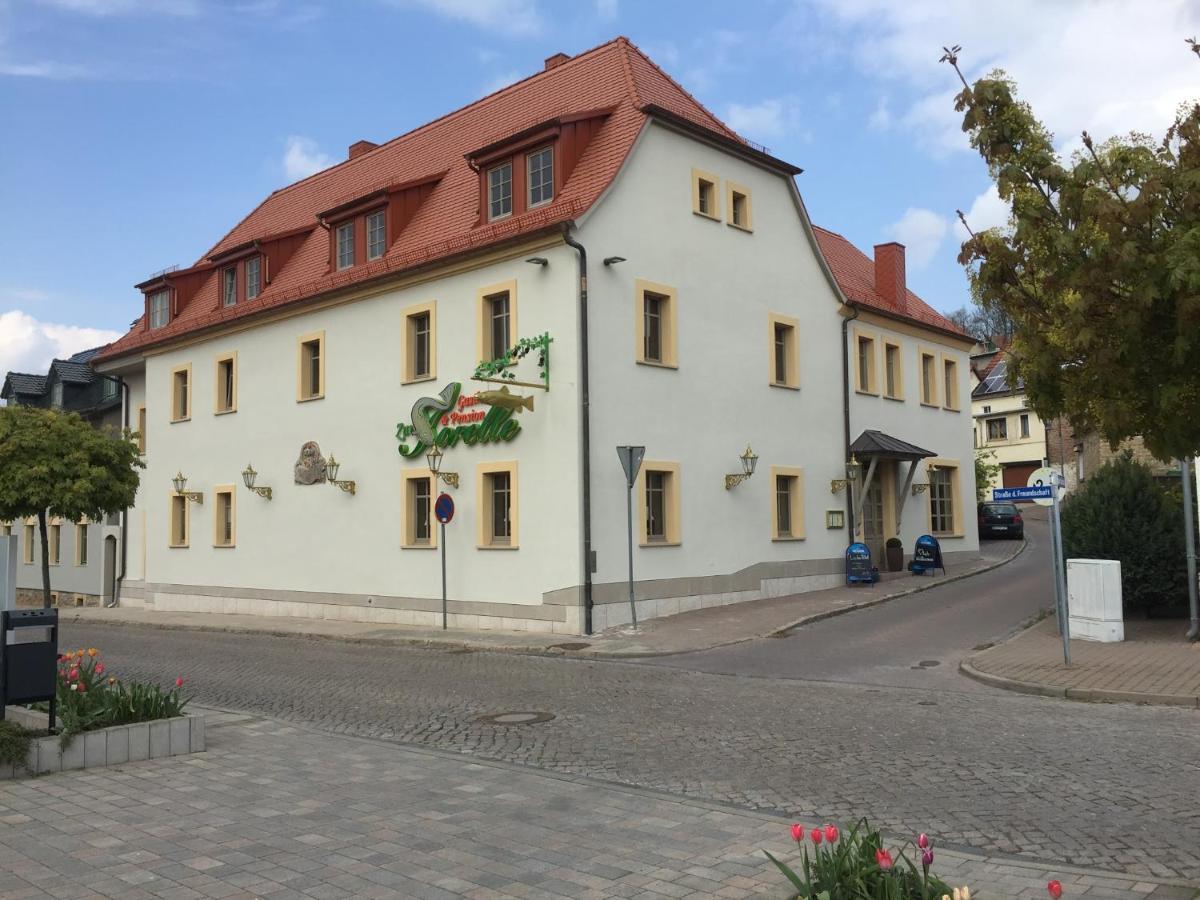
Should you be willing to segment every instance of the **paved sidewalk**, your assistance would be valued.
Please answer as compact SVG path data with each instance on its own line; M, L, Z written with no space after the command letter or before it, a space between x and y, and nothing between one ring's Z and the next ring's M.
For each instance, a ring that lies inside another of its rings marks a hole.
M1022 542L994 541L982 543L978 556L952 564L948 576L916 577L907 572L885 573L879 584L844 587L697 610L645 622L637 632L625 627L586 637L494 630L450 630L338 620L208 613L166 612L127 607L63 609L61 624L132 624L161 628L228 631L385 644L402 644L598 658L633 658L696 651L779 634L799 625L859 609L986 571L1010 560L1025 547Z
M762 847L792 859L786 819L639 789L314 730L269 719L214 711L209 720L207 753L11 782L0 795L0 895L9 898L275 898L539 898L788 896L789 890L761 852ZM935 870L953 884L970 883L975 897L1041 898L1050 877L1063 881L1065 897L1183 899L1197 894L1186 884L936 848Z
M1064 666L1062 643L1054 618L1048 618L1005 642L963 661L961 668L964 673L995 686L1023 692L1090 701L1131 702L1200 708L1200 643L1188 643L1185 639L1187 620L1130 621L1125 624L1125 641L1116 643L1070 640L1071 667Z

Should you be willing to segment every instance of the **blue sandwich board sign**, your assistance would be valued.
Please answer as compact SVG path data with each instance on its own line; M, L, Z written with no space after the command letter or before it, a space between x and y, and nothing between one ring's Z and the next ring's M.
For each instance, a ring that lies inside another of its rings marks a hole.
M1007 501L1049 499L1053 497L1053 488L1048 485L1037 485L1037 486L1006 488L993 488L993 501Z

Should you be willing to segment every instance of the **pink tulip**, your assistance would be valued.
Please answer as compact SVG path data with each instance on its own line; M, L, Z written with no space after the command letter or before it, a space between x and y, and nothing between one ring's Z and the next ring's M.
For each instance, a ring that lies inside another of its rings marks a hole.
M839 829L834 825L830 824L825 826L824 832L826 840L831 844L836 843L839 838Z
M925 849L922 853L922 860L923 866L927 868L933 864L934 856L932 849Z
M175 688L180 688L184 685L184 680L182 677L178 677L175 681Z
M67 674L69 680L73 681L77 680L79 675L79 671L77 667L72 667Z
M791 825L791 835L794 841L798 843L802 842L805 832L804 826L797 823Z
M1057 880L1053 880L1047 883L1048 895L1056 900L1062 896L1063 890L1061 882Z
M876 851L876 857L877 863L881 869L885 871L890 870L893 866L893 859L889 851L885 849L880 849Z
M818 846L822 843L823 835L820 828L814 827L810 833L810 837L814 845Z
M927 834L921 833L918 838L917 845L923 850L929 849L931 844Z
M98 675L102 675L105 669L104 664L100 663L95 666L95 673Z

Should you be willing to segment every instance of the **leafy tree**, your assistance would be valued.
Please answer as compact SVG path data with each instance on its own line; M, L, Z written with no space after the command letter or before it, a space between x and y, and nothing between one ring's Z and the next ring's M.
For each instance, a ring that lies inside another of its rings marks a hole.
M995 452L979 449L975 455L975 481L977 502L986 501L993 477L1001 471L1001 465L995 462Z
M1120 560L1124 613L1159 609L1181 613L1187 597L1185 542L1178 498L1158 483L1146 466L1133 460L1128 451L1109 461L1069 497L1062 510L1063 541L1067 557Z
M971 233L958 258L968 269L974 294L986 310L1005 314L1016 327L1010 362L1015 377L1023 379L1033 407L1046 420L1065 414L1077 430L1097 430L1112 444L1139 434L1158 459L1190 456L1200 449L1200 103L1181 110L1161 141L1138 133L1097 143L1084 131L1081 150L1065 162L1054 148L1051 134L1017 96L1014 83L997 70L969 86L957 66L958 47L947 49L943 60L953 65L964 87L955 100L971 143L984 160L1001 196L1011 207L1010 227Z
M78 414L13 405L0 408L0 519L9 520L37 516L42 549L43 607L50 607L50 578L47 533L47 516L59 516L72 522L86 516L94 520L132 506L139 482L138 469L144 466L130 432L120 435L101 432L86 423Z

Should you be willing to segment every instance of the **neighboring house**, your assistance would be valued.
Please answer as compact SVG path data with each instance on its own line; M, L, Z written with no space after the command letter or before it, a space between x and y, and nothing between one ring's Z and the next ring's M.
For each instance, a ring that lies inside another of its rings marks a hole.
M922 532L940 535L948 561L977 552L968 379L970 339L906 289L902 246L880 244L872 261L836 234L811 227L793 178L800 170L742 140L622 37L573 58L556 53L537 74L384 144L357 141L344 162L273 193L190 266L142 281L143 316L93 364L128 383L128 417L145 436L145 469L130 525L129 575L120 602L161 610L206 610L424 624L440 622L442 576L433 499L447 489L458 509L445 531L449 625L582 633L628 622L626 485L615 447L642 444L646 453L633 491L635 588L640 618L841 584L847 543L857 534L877 548L897 534L909 549ZM412 417L429 423L455 487L432 478ZM476 369L543 335L550 337L517 366ZM749 443L758 459L755 473L743 480L742 453ZM508 396L483 377L516 374ZM538 390L537 356L546 356L549 391ZM862 466L856 487L845 487L850 454ZM248 461L258 473L254 494L243 483Z
M1141 437L1136 437L1120 442L1115 449L1096 432L1076 432L1063 416L1049 424L1049 459L1051 464L1063 472L1068 490L1074 489L1091 477L1099 468L1118 455L1129 451L1135 460L1147 466L1155 477L1177 486L1180 474L1177 461L1165 462L1156 459L1146 448Z
M120 538L119 515L113 514L103 522L68 522L54 517L48 520L47 529L50 557L52 594L60 606L96 605L113 601L120 564ZM119 381L93 373L89 361L99 352L97 348L76 354L65 360L53 360L46 376L12 372L6 374L0 397L8 403L76 412L96 428L120 428L122 411ZM41 549L36 517L20 522L2 523L0 533L17 536L19 566L17 578L17 597L19 603L40 605L42 597Z
M991 453L995 458L988 461L1001 467L993 478L990 487L1012 487L1025 486L1031 473L1043 465L1048 455L1046 425L1030 407L1022 381L1011 376L1006 349L991 343L977 346L971 358L974 385L971 394L971 403L975 432L975 445L978 450Z

